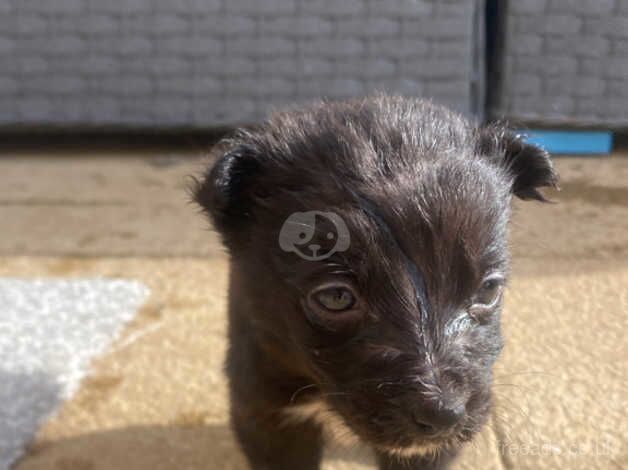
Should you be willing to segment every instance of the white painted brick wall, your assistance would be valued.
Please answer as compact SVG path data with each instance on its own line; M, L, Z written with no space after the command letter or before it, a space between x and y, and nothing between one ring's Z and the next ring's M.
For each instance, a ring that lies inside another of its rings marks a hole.
M558 124L588 124L624 127L628 125L628 0L517 0L510 2L506 20L507 35L504 50L501 91L490 114L516 121L527 120Z
M484 1L480 0L41 0L0 0L0 125L107 125L167 127L178 126L204 127L257 121L276 106L323 97L342 98L380 91L432 97L470 115L473 101L471 82L481 64L473 64L473 13ZM610 69L614 78L623 68L615 63ZM555 44L556 53L566 45ZM611 47L611 42L598 47Z

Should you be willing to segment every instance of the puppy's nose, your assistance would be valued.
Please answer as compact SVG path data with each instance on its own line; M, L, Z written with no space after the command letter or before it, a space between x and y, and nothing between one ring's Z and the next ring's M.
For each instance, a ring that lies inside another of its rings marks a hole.
M313 244L308 245L308 246L313 253L315 256L317 252L321 247L321 245L315 244Z
M464 416L466 411L464 404L454 402L445 404L442 400L437 403L425 403L414 411L413 416L415 422L420 430L427 434L436 434L452 427L460 421Z

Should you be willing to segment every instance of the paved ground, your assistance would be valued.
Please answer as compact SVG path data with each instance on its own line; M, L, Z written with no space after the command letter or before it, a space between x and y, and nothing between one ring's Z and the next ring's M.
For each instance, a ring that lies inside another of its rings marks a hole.
M121 340L98 361L78 392L44 427L17 469L159 469L244 468L228 427L224 377L220 369L224 352L226 259L215 237L185 196L186 176L203 167L201 160L174 152L126 155L103 152L56 155L9 155L0 161L0 276L122 277L140 280L152 290L151 299ZM458 468L627 468L628 464L628 431L624 422L628 406L626 333L628 320L628 156L617 155L611 158L574 158L557 160L564 191L551 195L558 204L517 203L512 232L514 274L506 299L504 326L508 344L497 368L497 404L492 422L458 463ZM335 470L367 467L368 454L335 449L327 465Z

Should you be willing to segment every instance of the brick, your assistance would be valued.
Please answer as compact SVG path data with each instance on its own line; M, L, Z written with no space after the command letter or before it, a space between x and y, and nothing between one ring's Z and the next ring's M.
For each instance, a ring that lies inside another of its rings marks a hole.
M513 96L511 99L510 110L510 115L515 116L519 116L523 119L538 119L542 120L555 119L559 119L564 120L566 116L570 116L575 111L575 102L572 97L564 96Z
M300 42L300 49L303 54L311 56L330 57L336 57L341 58L358 56L364 52L364 43L358 40L345 38L341 39L331 38L316 38L311 40L305 40Z
M543 96L539 97L542 112L548 114L548 118L557 117L563 119L574 112L576 100L569 96L562 96Z
M119 37L113 44L115 47L114 52L122 56L136 56L149 54L153 49L153 43L148 38L141 36L136 36L132 37Z
M151 81L148 77L129 76L131 77L121 76L115 77L100 77L91 84L97 91L119 95L150 95L153 91L153 86Z
M251 122L254 118L256 110L255 101L249 98L231 98L227 100L218 100L213 103L201 104L192 110L192 118L195 123L202 124L209 122L214 122L222 124L229 124Z
M612 47L613 55L618 56L628 56L628 39L614 39L613 42Z
M461 62L457 59L447 59L428 57L430 58L421 58L401 61L399 65L400 75L406 77L420 77L424 79L442 78L449 79L458 79L467 76L469 62Z
M349 36L375 38L385 36L398 36L401 28L400 20L393 20L385 18L365 18L363 19L341 19L337 21L338 34L342 36Z
M19 35L39 35L46 32L48 28L48 24L43 15L32 14L28 15L15 15L12 19L11 23L12 27L12 32Z
M300 63L294 57L280 57L278 58L269 58L266 60L261 60L258 65L260 74L265 76L276 77L294 77L302 74L302 68Z
M378 81L377 90L390 93L396 93L408 96L424 96L424 83L416 79L404 78L394 78L385 80Z
M16 41L12 38L5 36L0 36L0 54L9 54L13 52L15 48L16 44Z
M63 95L79 94L85 90L86 84L84 80L80 77L74 76L52 76L50 77L43 77L41 92L46 92L54 94L65 94Z
M194 76L191 91L193 95L204 97L203 96L220 94L224 92L224 87L222 81L214 77L206 76Z
M333 78L331 79L321 79L314 81L305 81L299 84L303 87L307 88L309 96L313 96L335 98L343 98L360 95L364 93L365 89L364 83L362 81L351 79Z
M49 67L48 65L48 61L41 57L37 56L21 56L14 59L14 66L20 75L32 75L43 74L47 72Z
M449 80L427 81L424 88L424 92L426 96L447 96L456 97L458 101L463 100L469 95L470 86L468 81L459 79L457 80Z
M81 61L73 56L70 55L66 56L58 56L49 61L49 69L48 73L43 79L58 77L69 76L75 76L79 75L78 71Z
M577 73L581 75L597 76L601 74L599 73L606 68L606 62L605 58L601 57L597 57L593 58L584 58L580 60Z
M471 32L471 23L468 18L449 17L436 19L432 18L410 19L401 19L401 32L404 37L431 38L442 40L466 38L470 36Z
M464 41L457 41L433 40L430 45L430 55L434 57L468 59L472 56L471 45Z
M370 55L393 58L404 59L427 56L430 48L428 41L419 41L405 38L403 39L383 39L371 42L369 48Z
M155 91L160 94L195 95L218 94L223 91L221 81L212 77L197 77L175 76L177 77L157 78L155 85Z
M11 97L0 97L0 124L21 124L21 120L18 116L15 99ZM0 13L2 10L0 6Z
M461 4L457 3L433 2L433 6L432 15L436 18L465 17L467 20L473 16L476 5L474 2L466 1Z
M226 92L231 94L238 95L271 96L290 96L294 94L296 90L296 84L292 81L278 78L266 77L246 77L244 78L236 78L227 81L226 88Z
M143 0L109 0L105 1L101 0L79 0L86 3L89 11L99 13L110 13L122 15L126 14L147 13L151 11L152 7L150 3ZM176 2L171 3L183 3L179 0ZM55 3L53 2L45 2L48 3Z
M407 18L410 17L415 17L428 16L432 11L432 4L433 2L425 0L388 0L384 1L376 0L369 0L368 6L369 4L370 13L375 16L383 15Z
M538 116L537 100L534 100L528 97L521 97L508 95L505 101L502 113L503 114L510 117L515 116L520 119L532 119Z
M550 55L552 56L529 56L517 57L514 62L515 66L514 72L534 73L547 76L562 75L568 75L577 73L578 69L578 62L577 58L563 55L559 56Z
M150 111L153 116L159 120L165 119L171 122L185 122L187 119L187 115L191 113L192 106L190 101L184 99L163 97L158 97L156 100L152 101L146 109Z
M214 75L225 78L251 75L256 73L257 65L255 64L259 61L249 58L227 56L226 58L222 59L213 58L199 62L195 66L195 73L200 74L205 74Z
M216 13L220 12L223 6L223 0L152 0L151 2L153 11L157 11L167 13L171 12L186 15L190 15ZM229 3L233 0L224 0L225 3Z
M312 57L305 57L300 60L299 63L300 70L305 77L328 77L333 75L334 67L334 63L330 60Z
M627 79L628 75L628 61L623 58L610 58L607 62L606 70L605 71L607 76L611 78L616 78Z
M157 35L177 34L180 33L186 33L189 29L190 24L183 17L172 14L157 14L147 18L149 19L146 21L147 31Z
M180 57L164 56L152 56L149 60L145 60L141 66L149 73L152 75L162 76L167 75L178 75L190 73L192 67L189 60Z
M39 41L39 51L55 55L75 55L83 53L86 49L86 43L84 39L74 36L67 35L65 36L54 36L41 41Z
M240 15L229 15L225 16L219 15L202 15L195 18L193 23L196 31L213 35L237 36L246 35L255 35L257 22L253 17Z
M617 1L621 2L623 0L549 0L547 8L547 11L552 12L557 12L582 15L597 16L613 12ZM520 1L514 3L528 3L525 1Z
M610 114L614 120L623 122L624 123L628 122L628 109L625 101L612 98L608 98L604 100L604 106L606 115Z
M37 13L38 14L55 14L59 13L63 14L74 13L82 13L86 8L86 2L83 0L58 0L50 1L28 0L19 0L18 4L20 11Z
M596 122L599 122L600 119L607 120L609 115L614 116L613 120L620 122L624 122L628 121L628 109L624 100L618 100L615 98L609 98L601 99L597 98L594 100L583 100L579 103L581 111L589 112L593 115Z
M54 108L50 99L43 97L24 97L17 102L17 112L20 119L32 122L45 121L54 118Z
M605 107L603 102L598 98L593 99L582 99L578 100L577 106L577 111L580 116L586 116L590 119L597 120L598 116L603 115L605 111Z
M113 35L119 31L120 27L120 23L114 16L105 14L90 14L85 16L77 25L75 20L73 22L76 29L82 33L96 36L103 35Z
M628 37L628 15L623 16L617 16L601 18L589 18L585 20L584 27L584 32L591 34L603 34L613 36L613 37L624 38Z
M624 98L628 98L628 81L624 80L616 79L612 79L606 81L607 92L609 96L616 96Z
M359 78L363 77L367 78L391 77L396 75L397 68L395 63L391 61L383 59L368 59L344 61L337 62L336 70L337 74L344 77L354 77Z
M334 17L338 17L349 16L354 17L359 16L363 16L367 14L367 3L363 0L344 0L340 1L334 0L308 0L304 1L301 1L300 7L302 12L307 14L326 15L330 15L332 11Z
M536 95L540 94L542 85L541 77L539 75L525 74L515 74L511 77L511 81L509 85L511 92L520 95Z
M602 96L606 90L606 81L599 77L573 77L572 88L574 96L582 97L595 96Z
M172 53L184 56L209 56L223 53L223 42L218 39L213 37L191 36L174 36L172 37L158 38L151 43L154 47L155 51L159 51L165 53Z
M545 83L544 89L547 94L554 95L570 95L578 97L603 96L605 89L605 82L601 78L593 77L582 77L572 76L570 77L564 77L548 79Z
M229 0L225 2L225 9L227 13L262 14L274 15L283 14L291 14L296 12L296 0L257 0L253 2L249 0Z
M430 58L418 62L418 66L415 70L415 76L429 79L434 78L442 78L447 79L458 78L467 76L467 72L458 60L435 58Z
M14 78L8 77L0 77L0 95L12 95L17 93L19 89L18 82Z
M550 35L558 35L573 34L577 33L581 30L583 23L581 19L574 15L570 15L553 14L541 17L535 16L519 16L514 19L514 31L518 33L542 33Z
M84 103L85 111L86 114L85 119L91 122L116 123L120 113L119 107L119 102L117 99L109 97L94 97Z
M116 75L119 70L119 62L112 57L104 56L88 56L75 65L77 71L85 75Z
M543 13L546 11L548 0L517 0L519 1L510 2L508 6L512 14L534 14Z
M58 121L63 124L83 124L85 119L84 100L78 97L63 96L52 101L56 111L55 117L55 121Z
M537 35L519 35L510 39L509 50L507 53L512 53L516 55L538 55L541 51L543 43L542 38Z
M226 41L226 53L228 57L232 54L247 56L258 56L262 57L284 55L292 55L296 53L296 46L295 42L282 37L251 37L249 38L239 38Z
M598 57L609 54L610 48L610 41L604 37L596 35L580 35L576 38L570 37L548 37L545 41L545 50L551 54L564 54L569 55Z
M295 37L310 36L327 35L333 32L333 26L331 21L318 17L279 17L277 18L262 18L259 23L259 29L262 34L294 36Z
M435 103L460 112L465 114L469 114L471 112L466 104L463 109L459 100L456 96L441 96L433 97L425 96L430 100Z

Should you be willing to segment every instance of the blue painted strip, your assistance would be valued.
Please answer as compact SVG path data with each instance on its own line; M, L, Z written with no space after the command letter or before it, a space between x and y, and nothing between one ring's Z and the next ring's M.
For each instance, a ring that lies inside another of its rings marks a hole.
M518 132L523 135L526 141L538 145L553 154L609 154L612 149L612 132L608 131L575 131L533 130L522 130Z

